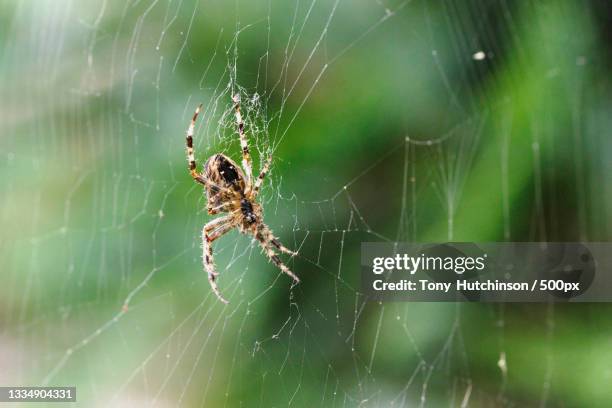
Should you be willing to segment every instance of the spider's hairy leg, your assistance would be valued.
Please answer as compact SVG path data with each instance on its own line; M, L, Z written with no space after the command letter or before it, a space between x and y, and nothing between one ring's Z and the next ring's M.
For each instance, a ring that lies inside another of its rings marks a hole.
M300 279L283 263L273 249L272 250L271 244L273 245L261 231L255 232L255 237L259 242L262 248L268 257L275 265L278 268L283 272L291 277L296 283L300 283Z
M252 183L252 168L250 152L247 139L244 130L244 124L240 108L240 94L235 94L232 99L234 103L235 116L237 128L239 136L242 153L242 165L245 175L247 186L247 191L250 190Z
M210 233L217 229L230 224L232 221L233 215L227 215L212 220L207 223L204 227L204 231L207 233Z
M276 238L271 230L266 224L261 224L260 232L267 242L271 243L275 247L280 251L291 256L296 256L298 253L286 247L281 243L277 237Z
M186 137L187 155L189 170L192 177L197 181L201 183L201 176L196 170L196 164L193 146L193 137L195 128L195 124L199 113L202 107L201 103L196 109L193 116L187 131Z
M226 216L211 221L205 225L202 231L203 253L203 261L204 267L208 275L208 279L212 289L215 294L222 302L227 304L228 302L220 293L216 281L218 273L215 269L212 247L212 242L226 233L235 227L232 216Z
M258 194L264 179L268 172L270 168L272 157L273 156L269 155L266 160L259 174L257 179L254 184L251 194L253 198L257 197Z
M210 205L207 206L207 211L209 215L213 215L217 214L222 211L230 209L236 206L236 204L232 202L225 202L215 207L214 207Z

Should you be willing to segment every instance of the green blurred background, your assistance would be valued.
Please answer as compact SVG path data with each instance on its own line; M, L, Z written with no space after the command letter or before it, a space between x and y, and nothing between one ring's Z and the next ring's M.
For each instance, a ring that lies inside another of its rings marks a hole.
M610 55L610 7L605 2L543 1L250 1L150 0L86 2L30 0L0 4L0 273L0 385L77 385L79 406L446 406L503 407L544 406L575 407L609 406L612 401L612 309L607 305L367 303L359 289L359 250L362 241L608 241L612 230L612 167ZM213 297L201 265L200 230L208 220L203 192L187 175L183 136L195 105L205 103L194 137L199 164L218 150L238 159L239 148L232 121L230 94L241 93L257 169L260 155L274 151L273 167L261 197L268 225L300 256L286 262L303 281L296 288L268 262L252 241L234 231L215 244L220 289L231 302L225 307Z

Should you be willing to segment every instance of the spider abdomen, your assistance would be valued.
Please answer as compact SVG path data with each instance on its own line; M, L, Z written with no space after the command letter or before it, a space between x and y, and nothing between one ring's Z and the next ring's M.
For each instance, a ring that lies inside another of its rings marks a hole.
M219 187L232 188L236 190L240 190L244 191L245 185L244 176L240 167L230 158L222 154L215 154L208 159L205 165L205 169L207 178L208 179Z
M209 208L213 208L224 212L232 209L226 204L237 201L244 197L245 189L245 179L241 168L230 158L222 154L215 154L208 159L205 165L206 187Z

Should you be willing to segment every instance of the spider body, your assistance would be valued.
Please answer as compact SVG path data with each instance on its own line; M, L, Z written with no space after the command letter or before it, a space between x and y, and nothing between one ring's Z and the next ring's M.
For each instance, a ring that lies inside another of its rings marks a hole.
M242 222L237 226L241 232L245 233L262 218L260 205L253 200L252 194L249 194L246 190L245 176L239 166L230 158L222 154L215 154L208 159L205 165L205 172L207 179L211 182L206 185L207 205L209 214L215 214L221 212L227 212L231 213L239 210L242 215Z
M243 224L246 229L250 227L257 222L261 215L260 216L261 211L259 207L256 203L251 203L247 198L242 198L240 202L240 206L241 210L244 220Z
M230 188L237 191L240 190L244 192L245 188L245 184L243 172L233 160L222 154L215 154L208 159L205 165L205 173L208 179L216 184L207 186L207 191L211 189L218 191L223 188Z
M220 294L216 281L218 274L214 266L212 247L212 242L232 229L237 228L241 233L250 234L258 241L264 252L268 257L279 269L293 278L295 282L299 282L298 278L281 260L276 253L275 249L292 256L297 254L283 246L263 221L263 213L261 205L256 201L261 185L269 169L271 160L269 156L263 165L256 180L252 178L251 160L240 109L240 100L238 95L233 97L236 121L242 152L242 168L226 155L219 153L213 155L205 163L203 173L197 172L195 158L193 150L193 136L196 120L202 105L197 108L187 131L186 143L188 160L190 173L194 180L205 187L207 199L207 212L212 215L222 213L227 214L207 223L202 232L204 269L207 271L210 284L217 297L226 304L227 302Z

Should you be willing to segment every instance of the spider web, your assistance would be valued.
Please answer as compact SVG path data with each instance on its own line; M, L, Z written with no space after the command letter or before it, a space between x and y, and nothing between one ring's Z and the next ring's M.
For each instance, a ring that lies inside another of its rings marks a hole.
M612 329L605 306L582 307L594 320L577 324L576 306L369 303L359 289L359 244L366 241L607 240L611 231L609 107L604 57L598 53L596 14L559 2L511 7L507 2L323 1L318 0L242 2L171 0L106 1L86 4L69 1L26 1L2 6L2 154L0 263L5 284L0 288L2 361L0 385L77 385L80 406L541 406L603 404L610 378L608 346ZM260 197L268 226L300 256L285 260L302 281L298 286L267 262L255 241L234 231L214 243L220 288L231 304L223 306L212 293L201 264L200 230L208 220L203 192L187 175L184 134L195 106L205 104L193 137L198 167L216 151L241 159L230 97L239 92L256 175L263 156L273 154L272 167ZM568 365L584 367L586 375L568 387ZM556 37L567 28L575 37ZM566 339L573 333L582 349ZM579 362L564 356L570 349Z

